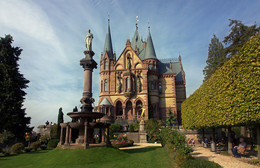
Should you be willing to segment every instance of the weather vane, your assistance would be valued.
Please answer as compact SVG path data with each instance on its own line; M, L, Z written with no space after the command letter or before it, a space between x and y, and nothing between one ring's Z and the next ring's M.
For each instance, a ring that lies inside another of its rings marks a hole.
M136 16L136 28L138 28L138 24L139 20L138 21L138 16Z

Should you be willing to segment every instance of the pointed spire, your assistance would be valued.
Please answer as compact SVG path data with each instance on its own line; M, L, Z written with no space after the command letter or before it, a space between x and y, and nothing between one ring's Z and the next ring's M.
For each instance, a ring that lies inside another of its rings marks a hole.
M112 42L110 30L110 19L108 15L108 26L106 36L104 48L104 56L106 52L107 52L110 59L113 59L113 53Z
M135 49L137 48L139 50L143 49L143 42L138 32L138 25L139 19L138 21L138 16L136 16L136 29L134 35L132 39L131 44L132 49L136 50Z
M144 59L157 59L153 43L150 31L150 26L148 26L148 33L147 42L144 55Z

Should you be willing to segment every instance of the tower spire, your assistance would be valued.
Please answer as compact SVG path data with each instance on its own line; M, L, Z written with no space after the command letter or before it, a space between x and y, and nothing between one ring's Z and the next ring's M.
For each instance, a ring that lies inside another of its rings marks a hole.
M153 43L150 31L150 24L148 27L148 33L147 42L144 55L144 59L157 59Z
M113 51L112 42L110 30L110 17L108 14L108 24L106 36L104 48L104 56L107 51L107 53L110 59L113 59Z

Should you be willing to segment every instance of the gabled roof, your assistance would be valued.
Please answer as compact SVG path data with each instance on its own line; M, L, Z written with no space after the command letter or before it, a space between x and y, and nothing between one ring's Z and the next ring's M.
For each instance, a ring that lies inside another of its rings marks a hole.
M99 105L110 106L112 105L107 98L104 98Z
M181 61L180 63L180 61L168 62L164 63L160 61L158 63L159 73L163 74L167 74L174 73L176 74L175 81L181 82L179 81L185 81L184 77L182 73Z
M108 26L106 36L104 48L104 54L105 56L106 51L110 59L113 59L113 51L112 42L110 30L110 23L108 19Z
M157 59L153 43L152 38L150 33L150 29L149 28L148 34L146 47L145 48L144 59Z

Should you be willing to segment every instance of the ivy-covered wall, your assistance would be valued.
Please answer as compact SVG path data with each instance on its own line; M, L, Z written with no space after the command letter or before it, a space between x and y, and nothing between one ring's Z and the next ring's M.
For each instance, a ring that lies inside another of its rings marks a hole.
M260 123L260 32L256 36L251 38L242 48L239 53L232 57L221 67L206 81L187 99L182 103L182 119L184 128L203 128L222 127L239 125Z

